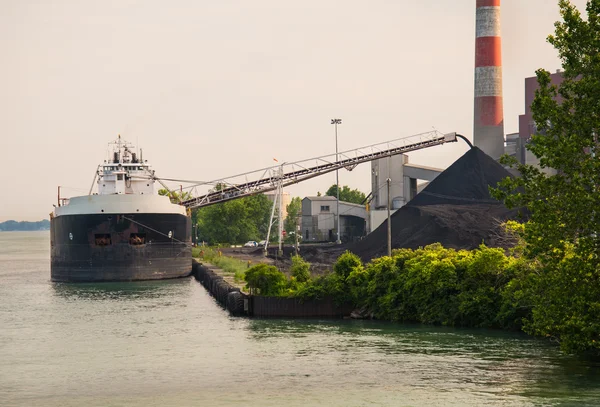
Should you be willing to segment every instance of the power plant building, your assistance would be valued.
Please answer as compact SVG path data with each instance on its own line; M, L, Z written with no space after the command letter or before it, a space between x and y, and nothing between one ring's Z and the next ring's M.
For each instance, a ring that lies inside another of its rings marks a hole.
M537 81L537 77L533 76L525 79L525 113L519 116L519 137L523 140L529 140L532 135L536 133L537 129L535 125L531 108L535 97L535 92L539 89L539 85ZM559 86L563 81L563 76L561 71L557 69L556 73L550 74L552 86L553 85Z
M536 76L525 78L525 87L524 91L525 99L525 113L519 116L519 132L507 135L506 142L505 153L515 157L520 163L524 164L539 165L539 159L532 154L526 147L532 136L537 133L537 127L533 118L531 107L535 97L535 93L539 88ZM563 82L563 76L560 70L550 75L552 84L558 86ZM545 172L552 174L552 170L546 168Z

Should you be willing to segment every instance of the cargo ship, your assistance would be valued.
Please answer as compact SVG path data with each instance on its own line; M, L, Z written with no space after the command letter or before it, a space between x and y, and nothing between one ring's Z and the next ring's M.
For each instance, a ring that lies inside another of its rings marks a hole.
M155 189L156 177L148 162L144 160L140 151L138 156L134 146L119 137L109 144L108 157L97 169L89 195L61 199L59 187L58 202L51 214L51 280L57 282L98 282L152 280L178 278L190 275L192 266L191 245L191 220L183 206L172 202L168 196L159 195ZM97 193L92 193L93 185L97 184Z

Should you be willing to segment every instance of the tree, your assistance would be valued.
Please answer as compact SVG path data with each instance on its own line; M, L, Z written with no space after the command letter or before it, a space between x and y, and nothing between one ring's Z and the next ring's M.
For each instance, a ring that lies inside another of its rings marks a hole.
M205 207L198 209L198 218L197 222L200 239L212 243L221 243L240 244L250 240L258 241L266 237L272 203L265 195L259 194L252 196L233 200Z
M169 191L166 189L159 189L158 194L162 196L169 196L169 199L170 197L172 203L178 203L185 200L193 198L190 192L186 191L179 192L175 191Z
M358 204L363 204L366 197L364 193L363 193L357 189L351 190L346 184L340 188L339 197L340 201L348 202ZM338 185L334 184L326 191L326 195L329 196L337 197L337 186Z
M492 193L510 207L525 207L531 215L524 228L525 256L540 262L539 275L533 276L525 288L534 307L532 317L525 322L524 329L530 333L555 338L566 352L600 351L600 168L598 136L600 129L600 0L588 0L586 8L588 16L585 21L576 7L567 0L560 0L559 5L562 21L555 23L555 33L547 38L557 51L562 62L564 81L558 86L551 84L549 71L541 70L536 71L539 87L531 108L537 131L527 147L540 161L541 169L528 165L519 165L508 159L502 159L519 170L521 177L505 180ZM543 169L553 169L556 173L550 176L544 174Z
M302 203L301 198L297 197L293 197L291 201L286 207L287 215L284 224L285 230L288 237L293 233L297 233L297 228L299 224L299 219L301 215L302 207Z

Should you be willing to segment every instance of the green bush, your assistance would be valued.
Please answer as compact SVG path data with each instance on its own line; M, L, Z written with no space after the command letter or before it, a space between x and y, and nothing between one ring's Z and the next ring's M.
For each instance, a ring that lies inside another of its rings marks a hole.
M356 306L367 310L379 319L449 325L500 327L514 328L520 327L528 312L518 300L523 296L506 288L523 266L516 259L507 257L501 249L493 249L483 246L473 251L446 249L438 243L417 250L403 249L393 251L391 258L386 256L372 261L364 267L356 256L346 253L340 257L334 268L338 276L348 275L343 286Z
M260 264L248 269L245 273L245 279L247 283L247 287L252 294L258 294L264 296L277 296L282 295L287 283L287 277L273 265Z
M362 263L359 257L352 253L348 251L346 251L339 257L333 267L334 272L338 275L345 281L352 272L357 268L362 268Z
M388 257L383 257L374 260L366 266L366 270L367 276L364 276L366 281L366 286L363 292L367 296L358 300L358 305L368 309L379 319L387 319L396 320L392 316L390 312L398 300L397 296L402 293L398 289L391 284L397 277L397 269L392 258Z
M407 314L404 319L415 320L419 322L449 325L454 325L457 313L458 278L454 262L457 251L445 249L440 245L434 245L415 251L415 256L405 262L404 272L406 275L404 279L404 299L408 304L408 309L415 314Z
M339 275L331 273L326 275L311 279L304 284L302 284L290 295L296 298L303 299L322 299L326 297L332 297L337 304L342 304L349 300L345 284Z
M498 314L500 310L502 301L501 294L502 290L513 276L506 272L509 261L502 249L488 248L482 245L479 249L472 252L472 256L461 280L460 292L458 296L460 324L466 326L489 327L496 327Z
M291 276L299 283L303 283L309 280L311 276L310 271L310 264L297 255L293 255L291 259L292 263L290 270Z
M532 287L536 286L540 275L538 263L521 258L513 259L510 262L506 269L506 273L512 276L511 280L500 290L501 298L501 304L499 312L497 316L497 322L499 326L505 329L516 330L522 330L523 324L530 320L533 307L533 294Z

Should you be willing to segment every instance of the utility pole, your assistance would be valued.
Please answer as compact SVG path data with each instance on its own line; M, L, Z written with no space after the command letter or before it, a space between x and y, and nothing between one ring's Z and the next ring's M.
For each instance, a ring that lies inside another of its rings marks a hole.
M300 215L297 219L297 223L295 229L295 253L297 257L299 254L299 246L298 248L299 240L298 234L301 230L300 225L301 216Z
M392 257L391 256L392 249L391 236L391 203L390 190L391 178L387 177L387 196L388 200L387 205L387 234L388 252L388 256Z
M278 219L278 232L279 236L278 241L279 245L278 250L278 254L280 257L283 256L282 243L283 226L284 220L282 215L283 213L283 172L283 163L280 168L279 177L279 185L278 192L279 196Z
M337 200L336 204L337 220L337 238L336 243L341 245L340 224L339 198L339 182L338 169L336 169L336 178ZM335 119L331 119L331 124L334 124L335 130L336 152L336 162L338 162L338 144L337 129L337 125L342 123L342 120L338 118L333 118Z

